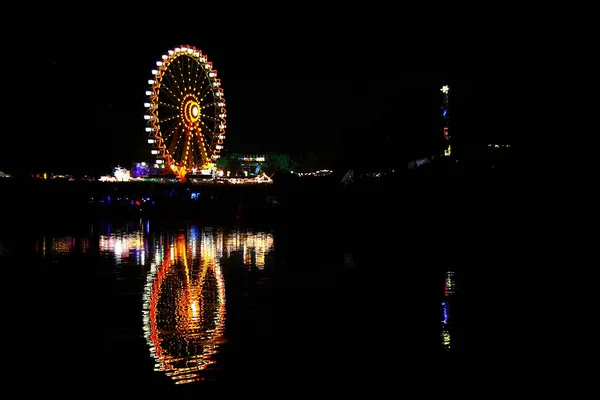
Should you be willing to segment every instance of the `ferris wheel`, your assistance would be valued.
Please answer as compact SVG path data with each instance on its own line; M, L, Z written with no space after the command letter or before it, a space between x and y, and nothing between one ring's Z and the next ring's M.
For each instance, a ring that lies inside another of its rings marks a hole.
M221 82L212 64L201 51L192 46L184 45L170 50L156 62L156 68L152 70L152 78L147 81L151 88L146 91L147 100L144 104L145 108L146 131L149 135L148 141L152 146L151 153L156 157L155 166L166 172L170 172L182 179L189 173L199 173L214 168L225 139L226 119L225 101Z

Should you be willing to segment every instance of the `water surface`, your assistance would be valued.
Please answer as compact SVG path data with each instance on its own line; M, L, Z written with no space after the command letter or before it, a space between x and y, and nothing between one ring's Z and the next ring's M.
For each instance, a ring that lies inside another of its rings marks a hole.
M462 336L454 299L459 287L453 269L426 261L418 265L408 261L390 227L326 227L311 224L292 226L209 226L187 221L162 222L142 218L88 222L25 232L4 232L0 239L0 263L9 276L5 313L10 335L10 364L20 380L65 389L81 385L88 387L176 388L255 383L283 382L313 386L337 382L367 385L379 380L392 378L407 367L431 369L434 363L449 362L461 347Z

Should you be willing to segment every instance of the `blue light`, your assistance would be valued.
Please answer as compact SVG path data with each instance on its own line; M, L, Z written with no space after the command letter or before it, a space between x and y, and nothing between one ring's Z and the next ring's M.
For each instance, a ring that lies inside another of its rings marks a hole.
M442 322L445 324L449 323L448 322L448 318L449 318L448 314L448 310L447 303L442 301L443 311L444 318Z
M193 242L197 242L198 240L199 235L199 231L197 226L194 225L190 227L190 240Z

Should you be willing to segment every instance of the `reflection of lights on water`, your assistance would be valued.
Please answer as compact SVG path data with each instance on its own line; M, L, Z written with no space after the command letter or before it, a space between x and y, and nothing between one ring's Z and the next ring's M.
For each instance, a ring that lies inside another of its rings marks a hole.
M447 296L452 295L454 292L454 272L450 271L448 271L445 278L444 285L444 295Z
M449 324L448 323L449 316L448 313L448 303L444 301L443 303L442 301L443 314L443 318L442 323L445 325Z
M450 349L451 344L450 321L449 300L451 296L455 293L455 289L454 272L450 271L447 271L444 281L444 299L441 304L442 306L442 325L441 334L442 344L445 349Z
M189 229L189 234L188 239L193 243L194 243L198 240L199 234L198 232L199 230L197 226L191 226Z
M155 361L155 370L163 372L178 384L193 382L202 379L202 372L215 363L214 356L218 352L223 339L225 327L225 284L220 263L221 257L235 251L251 251L261 255L256 257L256 265L264 268L264 256L266 252L273 249L273 237L268 233L249 233L237 231L226 235L221 229L205 228L200 230L192 225L186 232L163 236L152 246L153 252L144 292L144 308L143 313L144 333L151 355Z
M245 232L237 231L231 233L227 239L224 253L225 253L228 258L233 251L242 251L242 259L245 265L254 266L259 269L264 269L265 265L265 256L274 249L274 242L272 233L262 232Z
M80 240L80 245L79 245L81 253L87 253L90 249L90 244L91 246L90 239L87 237L82 237Z
M53 254L70 253L75 247L75 239L72 237L59 237L52 239L52 250Z
M144 237L142 231L136 231L131 233L115 232L111 233L108 235L100 235L99 240L99 247L100 251L112 253L116 261L121 261L132 256L137 264L145 264L145 250L146 246L144 242Z
M71 253L79 252L84 254L89 252L92 246L91 239L87 236L83 236L76 238L71 236L51 237L45 237L45 236L35 241L35 248L36 254L44 257L48 257L52 255L70 254Z
M193 382L201 379L200 372L215 362L211 357L216 353L223 337L225 316L225 287L218 257L209 244L205 247L202 238L198 246L207 252L201 252L199 259L188 254L189 245L184 234L179 234L175 244L168 247L168 253L161 264L149 274L144 296L144 310L143 315L145 336L148 343L151 355L156 361L155 370L164 372L178 384Z
M450 349L450 347L451 339L450 334L446 327L445 329L442 330L442 344L446 349Z
M51 255L56 255L73 253L77 250L85 254L90 248L89 238L83 237L78 240L76 238L69 236L65 236L63 237L59 237L49 238L43 237L37 241L35 245L37 254L43 257L47 257Z
M275 247L272 233L246 231L239 229L230 232L215 228L191 226L186 230L171 234L158 232L150 236L148 222L140 220L134 229L134 223L120 230L109 225L89 235L96 239L65 237L45 237L36 242L36 251L44 256L59 252L87 251L92 248L122 264L135 264L147 269L147 278L144 294L143 321L145 337L157 370L172 378L178 384L191 382L202 379L202 372L215 363L214 357L224 339L225 321L225 285L220 263L222 257L234 253L243 255L242 262L263 270L265 266L267 255Z

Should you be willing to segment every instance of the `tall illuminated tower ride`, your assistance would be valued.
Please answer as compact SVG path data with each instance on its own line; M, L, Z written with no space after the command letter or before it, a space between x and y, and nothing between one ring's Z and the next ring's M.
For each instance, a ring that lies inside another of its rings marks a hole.
M443 132L444 138L447 143L447 147L444 151L445 156L451 156L451 136L449 128L449 85L445 85L440 89L443 94L443 100L441 110L442 110L442 114L444 121Z

